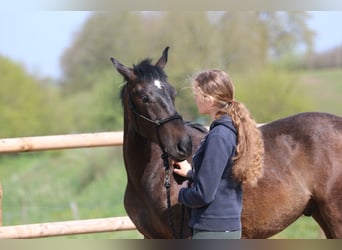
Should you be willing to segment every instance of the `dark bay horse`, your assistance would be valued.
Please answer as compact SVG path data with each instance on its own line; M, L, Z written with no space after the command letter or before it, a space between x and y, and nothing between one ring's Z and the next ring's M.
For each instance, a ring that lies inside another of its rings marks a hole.
M264 175L255 188L244 187L242 219L243 228L242 233L243 238L269 238L287 227L302 215L311 216L319 223L327 238L342 238L342 118L330 114L313 112L299 114L271 122L260 127L263 137L265 149ZM175 236L172 228L185 228L182 237L187 238L191 235L187 224L188 216L186 212L184 221L181 205L177 203L177 196L182 180L170 175L171 213L168 210L167 197L164 185L166 175L161 156L163 152L167 152L171 159L177 161L187 159L191 162L191 156L205 133L200 127L187 124L177 112L174 105L176 90L168 83L164 69L167 59L168 47L156 63L152 64L149 58L131 68L125 66L115 59L111 58L116 69L123 77L126 83L123 88L121 95L124 112L124 139L123 150L125 166L127 174L127 184L124 199L124 205L128 215L145 238L171 238Z

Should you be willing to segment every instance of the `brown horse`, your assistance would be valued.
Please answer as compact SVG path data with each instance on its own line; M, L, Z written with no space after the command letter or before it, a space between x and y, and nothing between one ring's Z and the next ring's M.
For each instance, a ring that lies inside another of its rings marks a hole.
M255 188L244 187L242 219L242 238L267 238L283 230L302 215L312 216L320 225L327 238L342 238L342 118L327 113L303 113L272 122L260 127L264 139L265 151L264 175ZM182 207L177 201L178 191L183 180L176 179L174 175L170 175L170 210L168 209L167 192L164 186L167 175L163 167L162 153L167 153L171 159L178 161L186 159L191 160L191 156L205 133L200 127L185 123L177 112L174 105L176 91L167 81L166 75L163 69L167 61L168 47L154 66L148 58L131 68L123 65L115 59L111 58L115 67L124 78L125 82L121 95L124 112L124 140L123 149L127 178L127 183L124 200L125 209L139 231L147 238L176 238L175 231L185 228L181 237L188 238L191 230L187 227L188 213L183 219Z

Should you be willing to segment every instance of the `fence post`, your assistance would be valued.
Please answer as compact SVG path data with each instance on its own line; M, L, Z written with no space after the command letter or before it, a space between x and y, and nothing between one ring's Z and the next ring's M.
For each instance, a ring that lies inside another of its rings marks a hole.
M78 220L80 219L78 207L76 202L74 201L70 201L70 206L71 210L74 220Z
M0 228L2 225L2 187L0 182Z

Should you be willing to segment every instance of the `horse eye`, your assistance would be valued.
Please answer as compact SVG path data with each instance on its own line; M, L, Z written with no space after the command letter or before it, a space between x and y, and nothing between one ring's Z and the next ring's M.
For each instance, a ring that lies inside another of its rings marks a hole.
M141 101L144 103L148 103L149 101L149 97L145 95L141 97Z

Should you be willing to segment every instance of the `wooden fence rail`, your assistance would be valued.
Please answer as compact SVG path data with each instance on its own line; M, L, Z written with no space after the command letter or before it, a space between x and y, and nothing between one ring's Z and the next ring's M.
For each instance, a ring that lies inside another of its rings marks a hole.
M128 230L134 230L135 226L128 216L105 218L82 220L76 220L60 222L54 222L35 224L8 226L1 226L1 219L2 215L1 204L1 184L0 187L0 239L7 238L34 238L67 235L90 233L106 232ZM115 146L121 146L123 143L123 132L119 131L120 132L112 132L90 133L78 134L60 135L42 136L15 138L0 139L0 153L13 153L50 150L80 148Z
M91 233L108 232L116 231L131 230L135 229L135 225L133 223L128 217L124 216L125 217L116 217L95 219L81 220L66 221L60 222L55 222L36 224L21 225L11 226L4 226L0 227L0 239L12 239L35 238L68 235Z
M112 132L90 133L78 134L60 135L42 136L30 137L14 138L0 139L0 153L7 153L24 152L39 151L50 150L63 149L80 148L93 147L116 146L121 146L123 142L123 132L119 131L120 132Z

